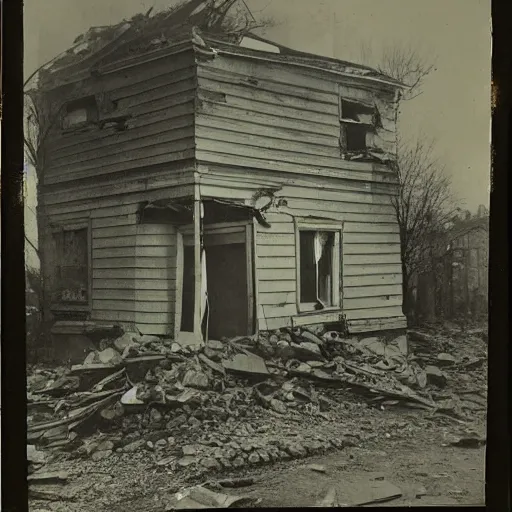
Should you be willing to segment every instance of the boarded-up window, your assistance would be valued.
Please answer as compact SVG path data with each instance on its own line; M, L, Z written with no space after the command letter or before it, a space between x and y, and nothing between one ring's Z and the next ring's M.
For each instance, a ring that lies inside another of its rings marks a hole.
M62 127L64 130L78 127L86 125L90 123L94 123L98 121L98 108L96 100L94 96L89 97L71 102L67 105L62 121Z
M299 232L299 264L298 273L299 297L302 310L315 309L321 309L338 305L339 267L339 259L336 251L339 245L336 231L322 231L302 229Z
M54 289L53 302L59 303L82 304L87 305L89 300L88 291L89 274L88 241L88 228L81 228L81 229L61 231L54 234L54 238L56 251Z

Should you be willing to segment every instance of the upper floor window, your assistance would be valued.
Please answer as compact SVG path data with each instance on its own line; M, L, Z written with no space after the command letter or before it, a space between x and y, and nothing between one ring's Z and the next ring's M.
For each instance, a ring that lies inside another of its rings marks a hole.
M363 151L367 149L367 132L374 127L374 122L375 108L356 102L343 99L340 98L339 105L340 135L340 143L343 150L348 152Z
M84 126L88 124L95 123L98 121L98 108L96 100L94 96L90 96L82 99L70 102L66 107L62 120L62 128L65 130Z

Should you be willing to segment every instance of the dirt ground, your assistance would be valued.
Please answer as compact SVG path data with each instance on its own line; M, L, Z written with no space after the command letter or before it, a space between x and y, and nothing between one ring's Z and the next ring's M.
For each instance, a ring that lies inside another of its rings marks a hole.
M437 447L433 438L432 445L412 446L399 440L391 442L375 444L364 448L348 448L340 453L296 463L284 469L272 468L263 474L260 481L246 493L261 498L260 507L308 507L313 506L326 495L330 487L335 487L339 503L349 504L361 488L372 478L383 478L402 490L402 497L376 506L428 506L451 505L484 505L484 486L485 448L469 449L449 447ZM312 471L308 466L313 463L323 465L327 468L325 474ZM416 497L422 487L425 495Z

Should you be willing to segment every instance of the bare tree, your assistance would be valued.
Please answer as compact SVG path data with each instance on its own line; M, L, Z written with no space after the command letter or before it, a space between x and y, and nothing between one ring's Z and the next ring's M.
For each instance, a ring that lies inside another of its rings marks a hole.
M414 276L432 270L433 257L439 252L444 241L442 234L445 230L445 225L453 219L458 210L451 189L451 183L444 166L439 158L435 156L435 144L433 139L428 140L424 137L420 137L414 141L400 141L398 148L397 172L400 185L398 194L391 199L399 226L400 234L404 302L403 307L405 314L411 314L411 305L409 301L411 280Z
M430 60L426 58L415 48L397 44L385 46L376 56L370 41L361 46L361 57L367 62L374 65L378 71L397 80L406 86L398 98L395 113L396 135L396 166L399 183L399 192L392 200L400 232L403 286L403 312L408 316L412 314L411 293L411 286L416 275L433 270L434 255L441 249L438 245L444 243L443 233L447 222L453 219L455 213L459 210L451 191L451 182L444 166L436 155L434 139L419 135L416 140L407 140L400 135L399 126L400 104L404 101L411 101L422 93L426 80L435 70L434 59Z

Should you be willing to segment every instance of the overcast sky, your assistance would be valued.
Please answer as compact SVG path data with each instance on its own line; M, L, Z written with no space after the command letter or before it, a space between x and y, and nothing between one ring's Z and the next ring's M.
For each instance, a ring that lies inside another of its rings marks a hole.
M422 133L437 140L437 148L453 180L454 191L468 209L474 212L479 204L489 205L490 147L490 77L491 53L490 0L246 0L255 17L270 17L278 24L266 31L265 36L293 48L347 60L359 60L361 44L368 42L376 48L390 44L411 45L429 59L435 60L436 70L426 81L423 94L405 105L401 124L402 130L413 135ZM89 27L112 24L153 7L158 10L176 2L170 0L25 0L25 74L30 73L59 53L67 49L78 34L85 32Z

